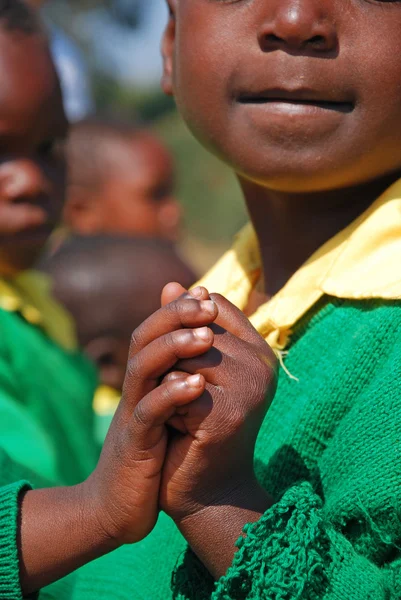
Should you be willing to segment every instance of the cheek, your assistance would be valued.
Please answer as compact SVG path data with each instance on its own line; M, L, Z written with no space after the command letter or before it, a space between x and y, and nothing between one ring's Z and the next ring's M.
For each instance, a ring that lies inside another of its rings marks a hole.
M213 27L203 27L201 22L195 27L186 27L184 32L179 32L177 38L174 77L174 90L177 106L188 126L197 138L206 146L213 146L216 138L218 139L227 110L227 79L231 68L227 59L227 47L225 47L223 31L219 30L219 35L214 35Z

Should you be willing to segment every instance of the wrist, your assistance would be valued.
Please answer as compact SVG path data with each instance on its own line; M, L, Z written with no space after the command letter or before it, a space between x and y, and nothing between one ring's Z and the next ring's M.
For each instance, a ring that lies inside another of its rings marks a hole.
M99 526L96 516L92 511L92 504L88 499L85 484L70 487L29 490L20 497L20 526L19 537L20 580L23 593L27 595L61 578L85 564L107 553L116 547Z
M219 500L205 506L175 521L177 526L201 561L216 579L223 575L231 564L236 550L236 542L241 535L244 527L247 523L256 522L268 508L272 505L273 501L269 495L259 484L255 478L242 482L228 490Z
M126 532L119 525L109 506L102 502L102 495L99 490L97 485L92 480L92 474L86 481L76 486L82 513L82 526L91 533L94 543L106 553L110 552L118 548L125 543L124 536Z
M263 514L272 504L272 500L270 496L259 483L255 477L243 479L238 482L226 487L223 491L216 491L212 499L202 503L201 501L183 506L181 511L175 515L170 515L176 523L177 527L181 528L198 518L206 518L206 515L211 515L227 509L229 507L243 511L252 512L259 514Z

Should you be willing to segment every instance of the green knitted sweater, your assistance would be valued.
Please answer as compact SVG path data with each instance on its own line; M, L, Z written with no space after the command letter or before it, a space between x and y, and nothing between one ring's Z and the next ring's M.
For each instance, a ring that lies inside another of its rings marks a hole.
M0 310L0 600L21 599L17 546L17 527L18 497L21 490L30 484L42 487L48 485L73 484L83 480L96 465L98 450L93 440L93 423L92 400L96 382L96 374L91 364L78 352L67 352L53 342L38 328L28 323L18 314Z
M275 499L275 503L258 522L246 528L246 538L241 540L232 565L225 576L216 584L191 551L183 551L185 544L169 519L163 514L153 533L141 543L124 548L85 567L43 592L40 597L61 600L167 600L172 597L181 600L395 600L401 596L401 303L370 300L361 302L327 298L296 327L285 361L286 368L297 380L290 378L282 369L276 396L261 428L255 455L256 472L261 482ZM172 566L176 563L171 585Z

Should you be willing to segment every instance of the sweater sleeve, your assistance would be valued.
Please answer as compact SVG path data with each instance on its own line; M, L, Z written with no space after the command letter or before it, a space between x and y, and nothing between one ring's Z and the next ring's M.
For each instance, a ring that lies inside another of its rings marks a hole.
M23 596L21 591L19 573L19 562L17 540L18 515L19 499L21 493L30 487L26 481L19 481L0 488L0 600L22 600Z
M53 463L51 450L48 446L46 438L27 409L23 405L19 397L19 387L14 379L12 370L8 365L6 360L1 355L0 360L0 600L23 600L19 579L18 530L18 520L19 500L21 493L30 488L32 484L42 488L50 485L46 475L53 473Z
M400 447L401 415L400 389L401 385L401 362L400 351L396 346L380 369L373 370L368 385L364 386L355 402L343 418L320 460L314 477L290 487L282 496L256 523L248 524L238 542L232 565L221 579L216 583L189 548L177 564L172 579L173 597L178 600L398 600L401 596L401 511L401 456Z

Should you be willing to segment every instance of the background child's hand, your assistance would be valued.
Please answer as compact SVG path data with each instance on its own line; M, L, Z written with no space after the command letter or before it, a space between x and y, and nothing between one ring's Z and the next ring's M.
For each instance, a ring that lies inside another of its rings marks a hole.
M241 495L241 488L248 492L256 487L253 465L254 444L266 411L274 395L276 384L276 359L272 351L241 311L220 295L210 294L218 309L218 316L211 328L214 333L214 343L209 351L196 357L180 360L175 367L179 370L168 375L163 381L177 381L191 373L201 373L207 381L205 392L191 404L177 409L177 414L169 421L179 432L170 440L163 476L161 492L161 506L177 523L209 505L230 503L232 499ZM165 301L171 299L171 294L178 293L179 289L168 286L163 295ZM208 292L203 288L203 297L208 298Z
M192 358L209 350L213 342L213 333L204 325L212 323L217 314L217 307L211 302L202 303L187 294L181 298L156 312L134 332L124 389L123 396L107 437L98 466L85 484L86 496L92 503L100 525L108 537L119 543L132 543L145 537L153 528L157 520L160 479L167 446L167 434L166 421L174 416L175 412L198 397L205 390L205 381L202 375L184 377L165 381L159 385L160 379L178 360ZM196 329L184 329L189 325Z

